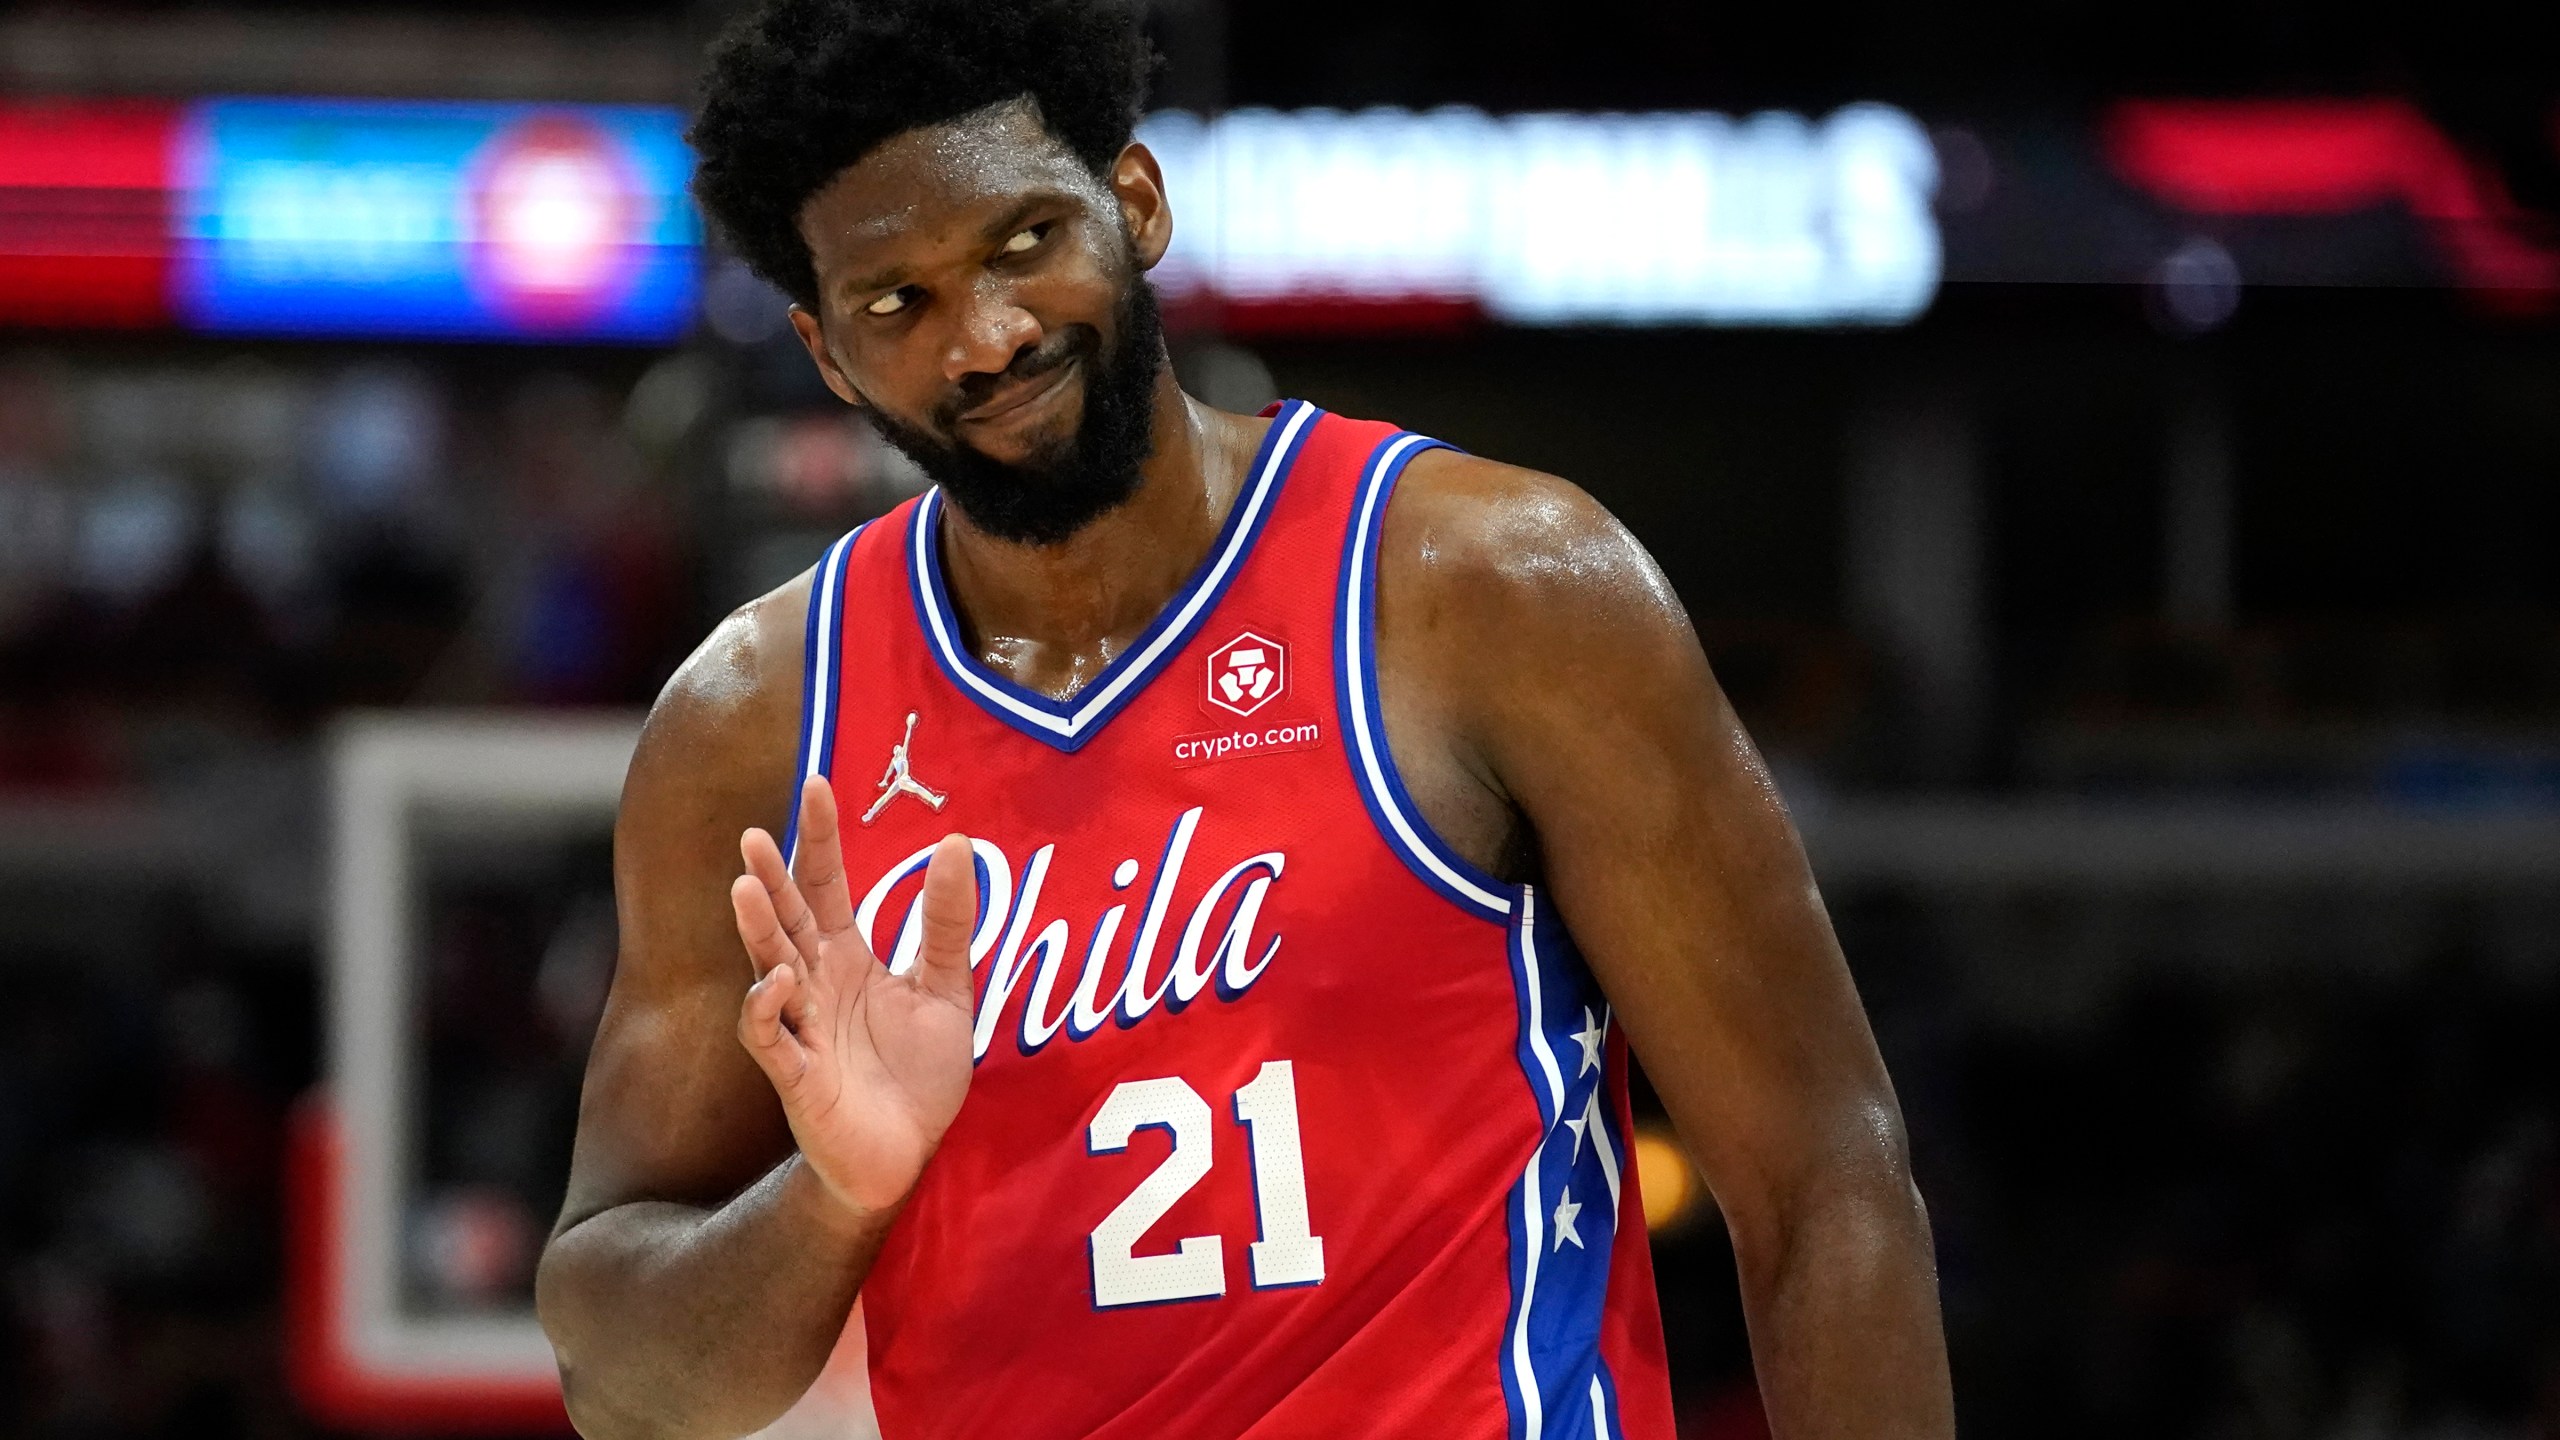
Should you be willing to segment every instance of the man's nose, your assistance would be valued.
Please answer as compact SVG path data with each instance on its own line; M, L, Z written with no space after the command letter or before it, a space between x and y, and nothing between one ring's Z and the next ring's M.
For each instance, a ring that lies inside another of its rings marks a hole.
M1015 302L1010 288L999 276L984 276L970 291L944 355L945 381L956 383L971 374L997 374L1003 372L1025 348L1036 346L1044 336L1039 320Z

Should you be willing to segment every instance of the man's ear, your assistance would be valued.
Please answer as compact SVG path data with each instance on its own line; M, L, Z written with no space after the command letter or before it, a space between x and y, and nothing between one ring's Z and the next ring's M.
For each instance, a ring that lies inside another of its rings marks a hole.
M860 407L864 403L859 392L843 371L828 346L818 318L804 306L793 304L789 313L791 324L830 391L850 406Z
M1173 219L1159 163L1144 143L1133 141L1120 153L1111 171L1110 184L1140 269L1153 270L1167 252L1173 236Z

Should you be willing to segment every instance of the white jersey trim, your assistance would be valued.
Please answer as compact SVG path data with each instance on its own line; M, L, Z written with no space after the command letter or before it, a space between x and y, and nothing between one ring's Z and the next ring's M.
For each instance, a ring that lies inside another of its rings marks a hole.
M1290 402L1271 426L1252 477L1235 502L1216 551L1172 601L1141 644L1111 664L1101 682L1061 703L993 676L958 643L959 620L951 613L936 539L945 498L939 489L929 492L916 509L908 538L911 582L931 650L944 673L1001 720L1032 736L1072 749L1096 731L1162 669L1168 658L1193 636L1251 550L1301 438L1319 411L1304 402Z
M786 865L796 858L801 789L809 777L831 775L834 734L840 701L840 623L842 582L851 548L867 526L867 521L836 541L824 555L813 578L804 651L803 717L799 753L782 847Z
M1431 885L1453 901L1490 919L1508 919L1517 889L1492 878L1455 853L1415 812L1397 772L1386 741L1375 676L1374 611L1378 545L1386 502L1403 467L1419 452L1442 444L1422 436L1403 433L1378 449L1363 479L1347 540L1339 608L1338 684L1358 789L1390 846Z

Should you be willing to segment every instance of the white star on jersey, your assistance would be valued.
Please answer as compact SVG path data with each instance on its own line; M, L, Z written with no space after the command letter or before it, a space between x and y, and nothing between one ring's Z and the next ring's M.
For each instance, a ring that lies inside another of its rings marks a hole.
M1602 1049L1606 1034L1606 1022L1595 1019L1590 1007L1584 1007L1584 1028L1571 1037L1582 1047L1582 1059L1576 1078L1602 1065Z
M1580 1147L1585 1137L1587 1128L1601 1119L1601 1102L1599 1093L1596 1087L1590 1096L1583 1113L1577 1117L1566 1119L1563 1123L1574 1134L1574 1143L1570 1163L1578 1163Z
M1556 1233L1554 1248L1558 1253L1568 1240L1578 1248L1585 1248L1576 1226L1576 1219L1583 1206L1572 1199L1568 1185L1562 1193L1553 1216Z

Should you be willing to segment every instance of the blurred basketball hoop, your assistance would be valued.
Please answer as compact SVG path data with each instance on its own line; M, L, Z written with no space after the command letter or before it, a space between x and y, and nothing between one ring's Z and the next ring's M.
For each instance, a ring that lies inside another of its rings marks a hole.
M568 1431L551 1350L532 1312L532 1265L557 1208L582 1063L613 963L609 860L612 817L638 729L635 718L369 717L342 726L332 749L326 1084L297 1115L288 1191L289 1366L301 1402L326 1424L360 1431Z

